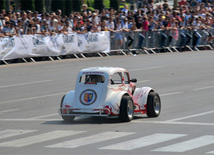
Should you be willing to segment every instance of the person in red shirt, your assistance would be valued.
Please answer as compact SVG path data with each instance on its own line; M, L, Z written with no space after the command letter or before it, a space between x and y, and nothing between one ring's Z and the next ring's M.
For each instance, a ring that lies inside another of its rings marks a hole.
M187 2L184 0L182 0L179 2L179 6L186 5L187 5Z

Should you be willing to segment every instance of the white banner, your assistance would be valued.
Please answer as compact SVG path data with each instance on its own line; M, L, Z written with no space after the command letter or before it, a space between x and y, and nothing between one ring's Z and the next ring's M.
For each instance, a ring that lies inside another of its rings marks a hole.
M28 35L18 36L20 37L15 36L11 38L0 38L0 60L7 60L11 59L31 57L41 56L57 56L70 54L85 53L90 53L101 52L106 53L110 52L110 34L107 30L102 32L92 33L91 32L83 34L71 33L67 35L62 34L58 34L50 36L34 35Z

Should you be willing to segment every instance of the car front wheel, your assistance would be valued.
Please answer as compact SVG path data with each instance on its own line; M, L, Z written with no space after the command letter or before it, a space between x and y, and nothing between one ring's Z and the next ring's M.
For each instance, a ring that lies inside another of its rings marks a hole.
M134 104L132 98L129 96L123 96L123 97L121 101L120 108L120 112L119 117L122 122L129 122L133 119L134 113Z
M148 96L147 105L147 116L150 117L158 117L160 113L161 109L161 101L159 96L158 93L154 92L150 92Z

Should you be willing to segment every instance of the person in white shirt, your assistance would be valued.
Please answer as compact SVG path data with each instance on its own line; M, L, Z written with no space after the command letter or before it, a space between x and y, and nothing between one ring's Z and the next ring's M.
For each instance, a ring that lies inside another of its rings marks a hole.
M52 20L51 20L49 25L48 26L48 31L51 32L55 32L56 30L56 26L54 21Z
M109 17L108 22L107 20L106 27L107 27L109 31L113 31L115 29L115 25L113 21L113 18L111 17Z

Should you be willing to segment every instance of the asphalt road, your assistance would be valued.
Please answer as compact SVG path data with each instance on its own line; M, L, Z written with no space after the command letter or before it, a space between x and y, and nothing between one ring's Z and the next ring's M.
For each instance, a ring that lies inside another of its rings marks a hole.
M36 154L76 154L80 155L89 154L97 155L102 154L131 154L162 155L191 154L195 155L208 154L214 154L214 60L214 51L203 51L199 52L172 53L149 55L127 56L116 56L101 58L93 58L74 60L66 60L54 62L45 62L25 64L18 64L7 66L0 66L0 155L13 154L19 154L23 155ZM160 95L162 103L162 110L159 118L147 118L146 115L138 116L131 122L127 123L122 123L116 119L104 119L84 117L76 118L73 123L65 123L57 113L62 96L69 90L74 89L76 77L80 69L95 66L104 66L123 67L129 70L131 77L139 79L136 87L149 86L155 89Z

